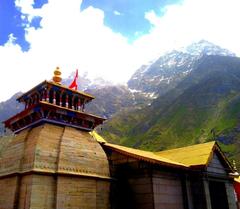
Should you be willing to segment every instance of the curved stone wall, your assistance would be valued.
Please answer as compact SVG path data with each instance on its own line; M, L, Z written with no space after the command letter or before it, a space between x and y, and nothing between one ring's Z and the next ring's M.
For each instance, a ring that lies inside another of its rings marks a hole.
M107 157L101 146L88 132L84 132L70 127L63 127L49 124L45 124L29 130L22 131L14 138L6 149L2 154L0 161L0 188L5 187L6 191L0 191L0 209L21 208L45 208L50 209L54 208L69 209L77 208L96 209L106 209L110 208L109 198L110 182L110 178L109 167Z

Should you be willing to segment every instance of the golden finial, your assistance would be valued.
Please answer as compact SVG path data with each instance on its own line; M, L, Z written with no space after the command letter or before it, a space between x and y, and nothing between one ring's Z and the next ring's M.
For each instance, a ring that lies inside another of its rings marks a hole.
M59 68L60 67L56 67L55 71L54 72L53 81L56 83L60 84L62 79L61 76L61 72Z

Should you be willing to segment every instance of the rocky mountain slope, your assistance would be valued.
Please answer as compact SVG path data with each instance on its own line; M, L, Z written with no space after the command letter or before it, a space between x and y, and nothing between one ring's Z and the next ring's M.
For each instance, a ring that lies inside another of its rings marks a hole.
M100 131L107 139L113 142L134 147L139 147L145 149L158 150L202 142L214 139L219 141L224 149L232 157L240 159L239 147L240 125L240 59L230 52L206 41L201 41L184 48L170 52L160 57L156 60L146 65L137 70L128 82L128 86L116 86L103 79L99 78L92 80L85 74L79 76L79 89L95 95L96 99L91 102L87 107L87 111L109 118L109 119ZM23 107L16 105L15 96L8 101L0 103L0 121L14 114ZM63 80L66 85L70 84L75 73Z
M128 86L129 88L139 92L147 92L153 94L151 95L159 96L176 87L178 83L188 75L192 71L195 64L202 56L211 55L232 56L236 56L229 51L204 40L200 41L184 48L167 53L148 65L144 65L136 71L128 82Z
M86 72L79 76L78 83L78 89L86 92L91 94L95 96L94 100L86 106L86 111L99 115L106 118L110 118L117 112L124 109L133 109L140 108L146 105L151 103L151 102L155 97L146 92L135 91L131 91L127 86L123 85L115 85L109 81L104 80L104 79L99 77L95 78L90 78ZM67 78L63 79L62 83L68 86L72 81L75 75L75 71Z
M16 100L16 99L23 93L19 92L14 95L8 100L0 103L0 135L3 135L4 133L4 127L2 123L1 122L5 120L15 114L19 112L23 109L23 105L18 103Z
M144 107L148 104L154 99L147 94L136 92L131 92L126 86L118 85L116 86L106 86L101 88L87 89L87 92L97 97L86 106L86 110L87 112L91 112L101 116L110 119L108 118L114 117L114 114L123 110L138 109Z
M240 58L235 57L232 53L206 42L201 42L187 48L187 52L173 52L164 56L168 57L161 57L149 66L145 70L139 69L128 83L131 88L140 91L148 91L160 95L152 104L153 105L137 110L128 110L120 112L107 122L103 128L102 133L110 140L117 143L145 149L158 150L175 147L183 146L215 139L219 141L224 149L230 156L240 159L240 146L239 137L240 130L239 126L240 110ZM169 64L163 69L163 60L167 60L167 64L175 62L169 69ZM153 78L157 78L159 82L154 82ZM200 48L199 44L204 44L204 47ZM179 63L184 63L182 69ZM203 50L193 50L194 47L199 49ZM167 78L167 83L162 77ZM136 79L132 78L139 77Z

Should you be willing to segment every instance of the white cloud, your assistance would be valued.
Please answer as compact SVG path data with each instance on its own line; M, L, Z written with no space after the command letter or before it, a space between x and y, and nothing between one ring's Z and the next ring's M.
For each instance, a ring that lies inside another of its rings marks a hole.
M1 58L0 67L2 71L0 79L0 89L1 87L0 101L5 100L17 91L26 91L40 82L45 79L51 79L54 68L59 65L62 70L63 76L67 77L71 72L78 68L80 72L88 71L90 75L102 76L108 80L112 80L116 82L125 82L139 66L168 50L185 45L203 38L213 42L240 54L240 48L239 44L240 30L238 26L240 2L239 0L185 0L179 5L168 6L164 9L165 13L162 17L158 17L153 11L148 12L145 16L153 25L150 33L139 38L134 43L129 44L126 38L119 34L114 32L103 24L104 15L103 11L90 7L80 13L80 8L81 0L51 0L40 9L32 9L33 0L16 0L16 4L20 7L23 14L28 14L29 21L36 15L42 17L41 25L41 29L28 28L26 38L31 44L31 49L27 52L22 52L19 46L13 44L13 36L5 46L0 46L0 54Z
M154 26L150 34L144 36L137 40L135 44L144 46L147 42L148 47L152 49L156 52L160 52L159 47L163 51L180 47L201 39L205 39L228 49L240 55L240 48L239 44L240 28L237 27L240 16L239 10L240 8L240 1L236 0L185 0L181 3L183 4L169 6L164 9L165 13L163 17L159 17L152 11L145 14L145 18L151 22Z
M122 13L120 13L120 12L115 10L113 13L118 16L122 15Z
M10 91L2 91L0 97L0 101L8 98L14 93L18 91L26 91L40 82L45 79L51 79L54 68L59 65L62 70L63 76L67 77L71 72L78 68L80 72L89 71L89 75L102 76L108 80L112 80L116 82L123 82L127 80L129 76L128 72L131 68L132 73L136 69L131 58L132 52L132 48L128 43L126 38L121 35L114 32L103 24L104 13L101 10L90 7L80 13L80 7L81 1L76 0L66 1L50 0L49 4L45 5L40 9L34 10L31 5L32 1L19 0L17 3L20 8L22 8L22 13L29 14L31 18L37 15L42 16L41 29L36 30L32 28L27 29L26 39L31 43L31 49L27 52L22 52L19 46L14 44L10 41L4 46L0 48L0 55L5 58L5 62L0 63L1 69L5 69L2 73L0 85L0 89L4 89L8 84L7 78L14 80L14 85L9 86Z

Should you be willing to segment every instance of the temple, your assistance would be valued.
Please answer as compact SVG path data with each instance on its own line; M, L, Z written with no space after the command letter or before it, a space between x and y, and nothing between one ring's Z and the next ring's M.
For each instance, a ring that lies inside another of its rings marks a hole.
M85 113L85 105L89 102L94 98L93 96L79 91L68 88L67 86L61 85L61 73L58 66L54 72L53 81L44 81L21 96L17 100L25 104L25 110L4 122L6 127L10 129L15 133L17 133L24 129L38 125L38 124L46 122L54 124L63 125L74 127L83 130L92 131L97 125L101 124L105 119L94 115Z
M145 151L109 143L94 131L95 127L103 123L105 119L86 112L85 107L94 97L86 93L72 89L61 84L61 73L58 67L54 72L53 81L44 81L21 96L17 100L25 104L25 109L21 112L5 121L5 126L13 131L15 135L4 151L0 153L0 209L7 209L129 209L237 209L237 202L234 191L234 180L240 176L225 156L217 142L211 142L156 152Z

